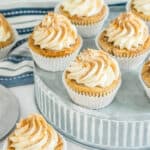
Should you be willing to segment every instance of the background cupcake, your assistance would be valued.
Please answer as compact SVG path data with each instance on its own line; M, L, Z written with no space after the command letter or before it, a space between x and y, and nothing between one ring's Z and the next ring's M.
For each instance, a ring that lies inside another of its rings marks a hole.
M143 86L148 97L150 98L150 59L148 60L143 64L140 74L140 79Z
M66 150L66 146L64 141L62 137L47 123L41 115L35 114L36 115L31 115L27 118L26 119L22 119L17 125L16 128L13 133L9 136L7 141L7 145L5 145L5 149L3 150L15 150L19 149L21 150L25 149L39 150L43 149L44 150Z
M14 46L17 34L18 33L14 30L13 30L11 26L4 16L1 14L0 15L0 58L2 58L6 56L13 46Z
M63 82L73 102L74 102L82 106L93 109L96 109L104 107L110 104L114 98L117 92L121 82L121 78L119 68L117 62L105 52L98 50L87 49L80 53L80 55L68 66L64 72L63 77Z
M150 0L131 0L128 2L127 9L127 10L131 11L133 13L137 16L144 20L145 21L149 24L149 28L150 26Z
M97 37L96 42L97 46L102 48L103 50L107 52L113 56L117 59L119 63L121 68L124 70L129 70L137 68L143 61L149 52L150 48L150 37L148 27L144 21L133 14L131 13L122 13L115 19L111 22L110 22L109 26L105 28L103 32Z
M77 33L75 26L71 24L71 23L65 16L53 13L49 13L47 14L39 25L35 27L33 32L29 38L28 43L29 43L29 47L36 63L37 63L39 67L48 71L59 71L64 70L64 69L72 59L74 59L78 52L79 52L80 48L82 45L82 41L80 37Z
M56 11L66 16L70 19L73 24L75 24L80 34L84 37L90 37L94 36L99 32L102 27L105 20L108 16L108 8L104 2L103 0L80 0L76 1L68 0L64 0L57 6Z

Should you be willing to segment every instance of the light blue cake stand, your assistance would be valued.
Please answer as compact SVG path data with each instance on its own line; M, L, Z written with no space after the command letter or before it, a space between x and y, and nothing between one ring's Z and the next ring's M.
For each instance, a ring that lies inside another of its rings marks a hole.
M66 136L75 141L94 148L119 149L141 149L150 148L150 103L148 98L145 94L144 90L140 82L139 78L138 71L128 72L122 74L123 82L122 80L122 85L113 103L107 107L103 109L97 110L90 110L79 106L73 103L67 93L63 85L62 80L62 72L57 72L53 73L44 71L39 68L35 65L35 96L37 105L40 111L45 117L49 123L53 125L56 129ZM125 7L119 6L117 7L112 7L110 11L110 16L108 21L117 16L120 12L125 11ZM84 39L84 43L83 47L96 48L95 44L94 39Z

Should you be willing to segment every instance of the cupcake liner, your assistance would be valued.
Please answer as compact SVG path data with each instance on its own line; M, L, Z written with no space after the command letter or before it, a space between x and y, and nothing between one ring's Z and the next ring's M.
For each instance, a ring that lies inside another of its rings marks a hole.
M67 144L64 138L64 137L59 134L61 137L63 141L64 145L64 146L63 150L67 150Z
M67 144L63 136L59 134L59 135L62 139L64 146L65 147L61 150L67 150ZM8 144L8 137L4 142L3 147L2 145L2 150L7 150Z
M98 109L103 108L109 105L110 104L111 104L115 97L119 88L120 88L121 82L121 80L118 86L111 92L108 94L104 96L91 96L85 95L82 93L78 93L71 89L67 84L65 80L65 73L63 73L63 83L68 93L71 98L72 101L77 104L84 107L91 109Z
M126 11L129 12L130 10L131 0L128 0L127 4L126 5Z
M131 0L128 0L127 4L126 5L126 10L128 13L131 9L130 10ZM150 21L147 21L143 19L145 21L149 28L150 30Z
M53 71L51 72L59 71L63 71L67 66L70 62L70 61L74 60L81 48L82 44L82 40L80 37L81 41L81 44L78 49L73 52L72 54L62 57L45 57L35 52L31 49L30 50L32 54L33 58L36 63L40 68L45 70L48 71Z
M114 56L110 54L112 57L116 59L119 65L121 70L124 71L129 71L137 69L138 66L139 68L140 63L141 65L149 53L149 49L148 51L144 53L137 56L131 57L120 57ZM99 44L98 41L99 35L98 35L95 40L96 45L98 49L102 49Z
M89 25L75 25L78 31L78 32L82 37L87 38L93 37L97 35L97 32L98 34L101 30L104 24L104 23L108 16L108 14L107 14L104 19L97 23L96 23Z
M121 70L125 71L136 70L143 62L147 56L149 52L146 52L138 56L127 58L113 56L118 62Z
M147 96L150 98L150 88L147 87L144 82L141 76L141 71L140 74L140 79L142 86L143 86Z
M3 143L2 150L7 150L8 142L7 140L9 139L6 139Z
M102 18L104 19L98 22L99 23L95 23L88 25L75 25L77 29L79 34L83 37L86 38L93 37L97 35L97 33L99 33L102 28L104 24L104 23L108 17L109 15L109 9L107 6L107 11L104 18ZM55 7L55 12L57 12L58 14L59 10L58 10L60 5L60 4Z
M150 22L147 22L147 24L150 30Z
M0 59L5 58L13 47L16 43L16 42L18 35L17 31L14 29L13 32L14 30L14 35L15 37L14 42L7 46L3 48L0 48Z
M103 26L109 15L109 9L107 6L107 11L105 17L100 22L88 25L75 25L78 31L78 32L82 37L87 38L96 36L98 32L99 33L100 32Z
M147 96L150 98L150 88L146 86L146 85L143 80L142 77L141 72L142 74L142 68L145 62L144 62L141 68L140 67L139 78L141 83L144 88L145 91Z

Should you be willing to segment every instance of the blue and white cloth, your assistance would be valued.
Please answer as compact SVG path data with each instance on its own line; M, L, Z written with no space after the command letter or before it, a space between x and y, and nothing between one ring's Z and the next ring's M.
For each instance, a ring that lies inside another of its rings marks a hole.
M19 86L20 85L32 84L33 82L33 63L32 58L28 49L27 43L27 39L28 35L32 32L34 26L38 24L42 18L47 12L52 11L54 10L55 2L47 3L49 2L36 2L32 1L34 2L20 2L22 3L17 2L11 5L10 3L5 3L1 4L0 13L4 13L3 14L17 31L19 35L19 37L17 40L16 44L11 51L7 58L5 58L2 60L0 60L0 84L2 84L7 87Z
M32 32L34 26L37 25L45 14L50 11L53 11L57 1L45 0L40 0L38 1L34 0L26 1L24 0L20 1L16 0L10 1L12 0L5 0L7 1L0 2L0 13L3 13L6 18L7 16L7 18L12 25L18 32L19 36L18 40L13 48L7 58L5 58L2 60L0 60L0 84L2 84L7 87L20 86L18 85L32 84L33 82L33 63L32 58L29 52L27 44L27 39L28 35ZM113 7L116 6L124 5L126 0L122 0L120 3L120 0L106 0L109 4L109 5Z

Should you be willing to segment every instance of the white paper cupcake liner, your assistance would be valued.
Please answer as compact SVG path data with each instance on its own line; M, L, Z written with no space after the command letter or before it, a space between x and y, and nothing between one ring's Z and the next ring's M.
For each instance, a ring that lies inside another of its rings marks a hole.
M89 25L75 25L77 29L79 34L83 37L86 38L93 37L97 35L97 33L99 33L102 28L104 24L104 23L108 17L109 15L109 9L107 6L107 11L104 18L100 22ZM55 8L55 12L59 13L57 12L59 12L59 8L60 4L58 4Z
M128 0L127 4L126 5L126 10L128 13L131 9L130 10L131 0ZM146 21L144 20L148 26L150 30L150 21Z
M128 0L127 4L126 5L126 11L129 12L130 10L131 0Z
M67 150L67 144L63 136L59 134L62 139L64 146L62 150ZM7 150L8 144L8 139L6 139L3 144L2 149L3 150Z
M103 20L100 21L100 22L89 25L76 25L76 27L78 31L78 32L82 37L87 38L96 36L98 32L99 33L100 32L103 26L109 15L109 9L107 6L107 12Z
M147 22L147 24L149 28L150 31L150 22Z
M145 62L144 62L142 66L141 67L141 68L139 72L139 78L142 85L143 86L147 96L150 98L150 88L148 87L147 87L142 78L142 74L141 76L143 66Z
M140 79L141 83L143 86L147 96L150 98L150 88L147 87L142 79L141 75L141 71L140 74Z
M143 62L147 56L150 52L149 49L148 51L140 55L132 57L127 57L129 58L125 57L120 57L114 56L110 54L112 57L116 59L119 65L121 70L124 71L129 71L137 69ZM98 49L102 49L99 44L98 41L100 35L98 35L95 40L96 45Z
M146 52L138 56L129 58L126 58L113 56L118 62L121 70L126 71L136 70L143 62L147 56L149 52Z
M71 61L75 59L75 58L79 52L81 48L82 44L82 39L80 38L81 39L81 43L78 49L73 52L72 54L62 57L45 57L35 52L31 49L30 50L32 54L33 58L36 63L40 68L45 70L48 71L53 71L51 72L59 71L63 71Z
M17 31L14 29L13 28L14 34L15 37L13 38L15 38L13 42L14 43L12 43L9 45L3 48L0 48L0 59L5 58L13 47L16 43L18 35Z
M121 82L120 80L120 82L116 88L117 89L115 89L110 93L108 95L102 96L92 96L84 95L80 93L78 93L71 89L67 84L65 80L65 71L63 74L62 81L63 79L63 83L68 93L71 98L72 101L77 104L84 107L91 109L98 109L103 108L109 105L110 104L111 104L115 97L119 88L120 88Z

